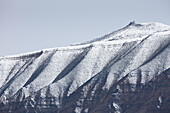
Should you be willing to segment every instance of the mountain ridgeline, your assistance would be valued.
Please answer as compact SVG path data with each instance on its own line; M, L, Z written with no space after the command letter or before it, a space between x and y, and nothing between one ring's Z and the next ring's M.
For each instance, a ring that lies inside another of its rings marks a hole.
M170 109L170 26L159 23L137 23L131 22L130 24L123 28L99 38L87 42L69 46L67 47L59 47L50 49L46 49L35 52L12 56L0 57L0 113L77 113L169 113Z

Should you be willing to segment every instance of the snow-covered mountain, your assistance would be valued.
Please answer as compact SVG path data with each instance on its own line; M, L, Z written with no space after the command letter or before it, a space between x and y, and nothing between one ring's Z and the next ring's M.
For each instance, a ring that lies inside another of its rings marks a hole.
M159 23L137 23L131 22L130 24L123 28L99 38L87 42L66 47L61 47L43 50L31 53L13 56L0 57L0 113L12 112L25 113L39 112L72 113L167 113L170 109L170 33L170 26Z

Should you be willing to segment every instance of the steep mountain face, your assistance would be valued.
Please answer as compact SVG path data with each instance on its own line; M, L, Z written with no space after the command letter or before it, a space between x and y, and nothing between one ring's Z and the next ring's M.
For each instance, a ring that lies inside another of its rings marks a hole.
M137 24L133 22L120 30L116 31L97 39L83 43L67 47L63 47L48 49L22 55L10 56L0 58L0 113L5 113L9 112L16 113L47 113L45 112L56 113L168 113L170 110L170 26L159 23L141 23Z

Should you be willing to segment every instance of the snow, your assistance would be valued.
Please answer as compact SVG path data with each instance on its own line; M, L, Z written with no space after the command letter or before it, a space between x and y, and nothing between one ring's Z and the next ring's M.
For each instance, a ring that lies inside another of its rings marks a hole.
M82 109L83 108L77 107L76 106L75 113L81 113Z
M120 108L118 104L114 103L112 104L116 111L114 112L117 113L121 113L120 110Z
M0 77L1 75L0 80L0 87L5 83L8 78L10 79L12 76L8 76L10 72L9 70L10 70L14 67L15 63L16 65L18 61L16 60L7 60L4 59L0 60Z
M34 91L35 92L42 88L43 87L44 87L51 84L54 80L65 67L66 66L75 58L77 54L78 54L83 50L77 51L77 49L74 53L74 55L72 51L56 51L53 55L51 59L46 67L39 75L36 79L27 86L27 89L29 89L29 87L32 87ZM48 56L47 57L48 59ZM42 82L39 82L40 81Z
M60 106L62 98L67 90L68 92L66 96L69 96L80 87L91 79L94 79L90 82L95 86L92 92L95 93L96 88L100 81L96 82L96 78L101 76L101 73L107 70L108 74L102 76L106 76L106 81L103 88L109 90L113 83L118 81L127 75L128 75L127 80L128 78L129 83L136 85L139 75L141 75L141 80L140 82L144 84L170 67L170 26L158 23L142 23L136 24L134 23L116 32L110 34L98 40L87 43L71 46L65 47L61 47L46 49L35 52L27 53L19 55L9 56L4 57L0 58L0 87L2 87L0 90L1 98L5 99L15 95L21 88L26 97L31 95L33 96L37 91L41 91L41 97L45 98L48 87L50 90L50 94L57 98L56 105ZM86 97L87 96L88 86L83 88L83 96ZM117 112L119 112L119 106L113 102L113 106L117 109ZM82 108L77 107L74 112L81 112ZM159 103L163 102L160 96ZM85 100L81 100L82 103Z
M157 108L160 108L162 103L162 98L163 97L159 96L158 101L159 102L157 106Z
M158 99L160 104L162 103L162 97L160 95Z
M83 111L86 113L88 113L89 109L87 108Z

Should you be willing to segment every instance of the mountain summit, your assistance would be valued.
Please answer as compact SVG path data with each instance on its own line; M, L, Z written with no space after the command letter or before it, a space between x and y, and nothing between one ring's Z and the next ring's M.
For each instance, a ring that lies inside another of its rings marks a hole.
M130 24L119 30L115 31L100 38L67 47L61 47L41 50L36 52L13 56L0 57L0 113L5 113L9 112L16 113L75 113L168 113L170 110L170 26L159 23L139 23L131 22Z

